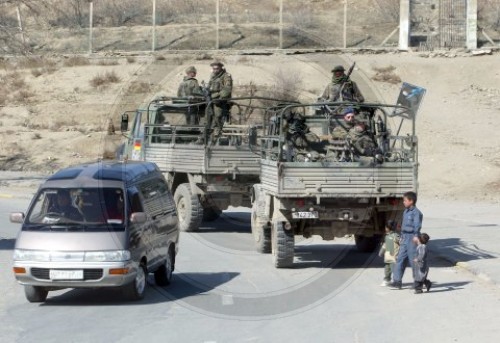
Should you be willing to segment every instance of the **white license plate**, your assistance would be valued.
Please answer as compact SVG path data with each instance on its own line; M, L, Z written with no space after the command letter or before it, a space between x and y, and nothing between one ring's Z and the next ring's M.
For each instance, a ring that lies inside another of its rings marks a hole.
M318 212L316 211L313 211L309 212L292 212L292 218L295 219L315 219L319 218Z
M59 270L51 269L49 273L50 279L53 280L83 280L83 270Z

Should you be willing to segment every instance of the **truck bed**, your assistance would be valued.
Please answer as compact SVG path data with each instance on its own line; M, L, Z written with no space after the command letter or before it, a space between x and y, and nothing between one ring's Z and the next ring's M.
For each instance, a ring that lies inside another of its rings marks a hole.
M155 162L162 172L176 172L214 174L259 175L260 171L259 165L260 161L260 157L245 147L237 146L215 146L207 148L203 145L195 145L179 144L175 145L159 143L149 143L145 150L145 160Z
M380 165L371 166L356 162L281 162L261 160L261 178L262 188L276 197L302 197L306 196L321 197L401 197L403 193L417 188L417 168L414 162L401 163L397 162L386 162Z

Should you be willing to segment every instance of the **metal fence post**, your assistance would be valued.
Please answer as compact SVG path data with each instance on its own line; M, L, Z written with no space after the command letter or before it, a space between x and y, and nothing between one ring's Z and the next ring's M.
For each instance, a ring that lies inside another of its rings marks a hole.
M19 28L21 35L22 44L24 52L26 49L26 44L24 32L22 20L20 9L20 7L21 6L17 5L16 9L18 21Z
M347 16L348 4L347 0L344 0L344 15L343 34L343 47L344 49L347 48Z
M283 0L280 0L279 13L279 48L282 49L283 49Z
M219 40L219 29L220 21L219 23L220 5L220 0L216 0L216 49L217 51L220 47Z
M400 18L399 41L399 50L408 50L409 46L410 26L410 0L400 0Z
M152 19L152 51L153 53L156 49L156 0L153 0Z
M93 1L91 0L89 0L89 54L92 54L93 48Z

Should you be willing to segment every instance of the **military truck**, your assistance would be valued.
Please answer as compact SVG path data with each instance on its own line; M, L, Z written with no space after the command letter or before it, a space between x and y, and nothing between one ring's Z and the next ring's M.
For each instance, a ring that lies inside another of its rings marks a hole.
M151 102L146 109L127 112L122 115L122 131L128 131L128 117L132 116L132 125L123 152L124 157L134 160L154 161L165 175L177 206L181 231L197 231L202 220L210 221L216 219L229 205L250 207L250 188L259 181L259 153L251 150L251 140L255 142L261 131L264 113L256 104L257 98L238 98L230 99L232 106L222 127L215 138L210 123L210 107L214 103L200 99L186 99L170 97L165 97Z
M319 234L325 241L353 234L358 250L365 252L374 251L383 233L386 219L398 219L403 209L402 196L406 191L417 191L418 161L418 149L415 131L415 110L399 105L371 104L339 103L294 104L278 109L265 128L266 135L260 138L260 182L252 188L252 203L251 226L257 252L272 253L275 267L292 267L294 259L295 235L301 235L307 238ZM345 137L334 137L333 133L339 125L346 127L341 112L348 106L355 106L358 110L357 121L364 126L363 141L352 135L353 128L347 129Z

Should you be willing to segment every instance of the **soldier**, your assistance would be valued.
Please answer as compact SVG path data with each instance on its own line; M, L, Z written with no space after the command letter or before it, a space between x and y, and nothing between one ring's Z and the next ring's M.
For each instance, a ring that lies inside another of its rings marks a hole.
M212 138L214 141L220 134L224 121L229 115L230 105L227 99L231 98L233 80L231 76L225 69L223 64L219 61L215 61L210 64L212 68L212 73L208 85L208 89L210 93L211 100L213 100L213 114L211 120L210 128L213 129Z
M364 102L364 98L359 89L354 81L353 81L344 73L345 71L344 67L340 65L334 67L332 71L333 75L332 78L332 82L328 84L321 97L321 99L331 102L340 101L360 102Z
M333 119L333 123L335 126L332 131L331 135L333 139L340 139L342 140L346 138L350 130L355 126L357 122L355 118L355 111L353 107L349 106L344 109L341 113L344 117L343 116L344 121L339 120L335 118Z
M348 138L350 139L351 145L354 150L355 155L362 156L374 156L377 151L377 147L373 139L371 138L366 130L366 127L364 123L358 123L349 131Z
M198 80L194 77L196 77L197 71L194 66L189 66L185 71L186 75L183 80L179 86L177 94L178 97L203 96L201 88L199 85Z
M202 97L203 93L201 88L196 77L197 71L194 66L189 66L185 71L186 75L183 80L179 86L177 94L178 97L188 98L190 100L194 97ZM186 123L189 125L197 125L199 121L199 106L189 106L186 111Z
M314 160L318 159L319 154L316 150L321 148L319 145L320 141L320 137L310 130L310 129L305 122L305 118L297 114L292 114L287 123L287 140L290 144L290 148L293 148L293 151L289 151L290 156L287 156L287 160L293 158L299 162L303 162L309 159Z

